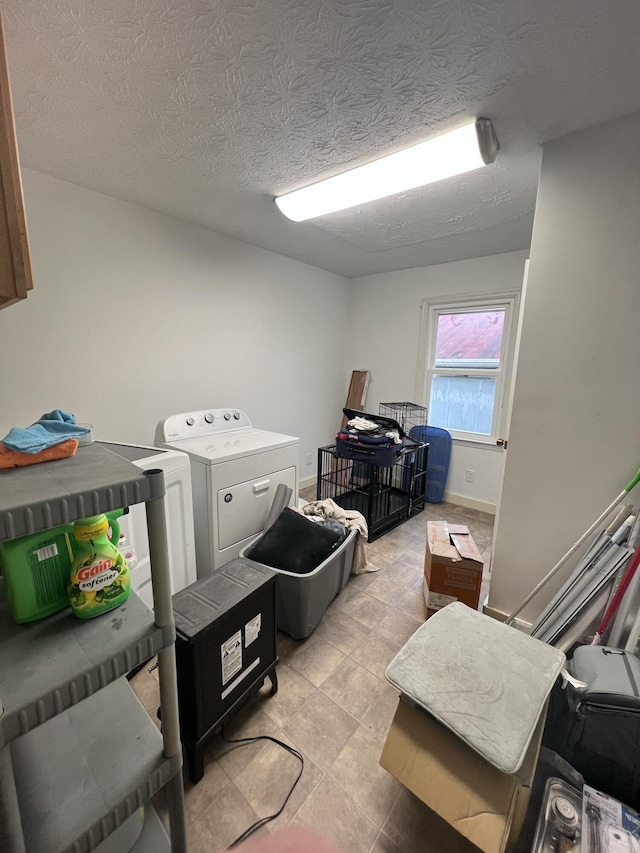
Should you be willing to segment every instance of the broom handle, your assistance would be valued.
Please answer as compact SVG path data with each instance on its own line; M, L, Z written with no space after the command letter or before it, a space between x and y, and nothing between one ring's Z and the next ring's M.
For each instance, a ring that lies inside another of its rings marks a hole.
M506 623L508 625L512 624L516 617L523 609L538 593L558 571L564 564L601 525L613 510L617 506L624 500L626 496L640 480L640 470L639 468L634 477L625 488L598 518L560 559L549 572L536 586L514 611L511 612L507 618Z
M618 588L612 599L606 609L592 641L592 645L600 645L608 628L613 617L617 611L624 595L640 563L640 546L638 546L626 570Z

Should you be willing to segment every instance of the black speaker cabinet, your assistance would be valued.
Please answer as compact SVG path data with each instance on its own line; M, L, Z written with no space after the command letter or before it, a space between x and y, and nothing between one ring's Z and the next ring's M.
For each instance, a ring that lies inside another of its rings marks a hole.
M186 753L190 778L195 783L201 779L204 771L204 747L207 741L221 729L223 723L242 707L262 686L266 677L270 678L273 694L277 692L276 653L275 592L276 572L238 557L173 596L173 606L176 625L176 658L181 737Z

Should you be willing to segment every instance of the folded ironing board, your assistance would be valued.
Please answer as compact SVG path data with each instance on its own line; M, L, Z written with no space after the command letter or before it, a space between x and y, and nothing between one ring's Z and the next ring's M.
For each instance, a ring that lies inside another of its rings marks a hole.
M437 612L419 628L393 659L386 670L386 677L410 703L430 714L498 769L509 774L517 773L523 762L528 747L553 685L564 666L565 656L561 651L455 601Z

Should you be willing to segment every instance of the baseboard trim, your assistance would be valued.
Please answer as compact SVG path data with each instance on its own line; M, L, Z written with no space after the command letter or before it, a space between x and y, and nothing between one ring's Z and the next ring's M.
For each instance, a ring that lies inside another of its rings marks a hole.
M496 505L491 503L478 500L461 495L445 491L443 499L444 501L468 508L488 513L492 515L496 515ZM317 484L317 475L313 475L307 478L299 480L299 489L303 489L308 488Z
M492 503L481 501L461 495L445 491L444 496L444 501L468 508L474 509L494 515L496 514L496 505Z
M509 614L492 606L485 604L483 607L483 613L499 621L504 622L507 620ZM514 626L523 631L529 633L532 626L532 623L526 621L518 618L514 619Z

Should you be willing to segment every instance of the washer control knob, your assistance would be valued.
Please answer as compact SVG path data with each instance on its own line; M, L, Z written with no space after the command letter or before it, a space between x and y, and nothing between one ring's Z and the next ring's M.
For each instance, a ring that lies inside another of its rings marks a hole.
M186 418L186 424L189 426L193 426L195 422L195 421L193 417L190 416Z
M228 421L231 419L231 415L229 412L225 412L224 414L224 418L227 422Z
M237 412L234 412L233 416L235 420L239 420L241 416L240 417L240 413L236 411Z
M214 419L214 415L212 413L209 413L205 414L204 419L209 424L213 423Z

